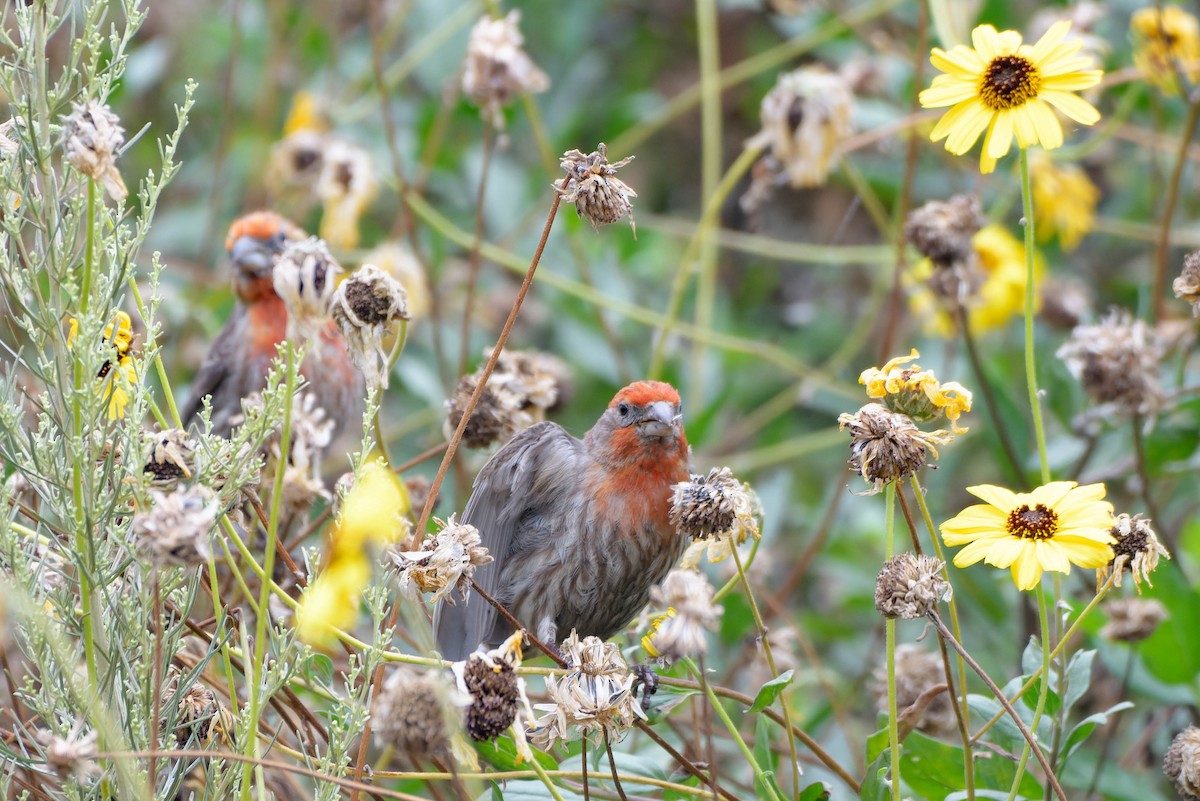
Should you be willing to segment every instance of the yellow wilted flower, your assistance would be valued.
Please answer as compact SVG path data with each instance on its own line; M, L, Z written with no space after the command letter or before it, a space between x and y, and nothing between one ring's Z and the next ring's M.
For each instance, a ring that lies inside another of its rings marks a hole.
M360 552L370 543L385 546L401 541L408 534L411 527L408 517L410 506L407 490L402 480L382 459L373 459L364 463L353 485L342 501L340 515L335 526L332 538L332 548L339 552Z
M101 381L97 393L107 401L107 416L109 420L123 419L130 398L129 389L139 379L130 353L133 338L131 317L125 312L118 310L104 330L103 343L109 345L115 351L116 361L106 360L96 376ZM69 329L67 339L67 347L73 347L79 328L78 320L73 317L68 320Z
M1046 241L1057 234L1064 250L1073 250L1094 225L1096 208L1101 193L1081 168L1072 164L1056 164L1043 155L1032 159L1030 165L1034 205L1035 229L1039 240Z
M892 411L904 414L917 422L927 422L943 417L950 421L955 434L966 433L967 429L958 427L957 422L962 413L971 411L972 393L957 382L940 383L932 371L923 369L914 362L920 355L914 347L908 356L892 358L881 368L869 368L860 374L859 383L865 385L868 397L881 400Z
M1146 78L1168 93L1175 94L1180 90L1178 78L1182 74L1191 84L1200 80L1200 24L1196 17L1176 5L1152 6L1140 9L1131 17L1131 32L1134 43L1133 61Z
M298 637L305 643L325 647L332 643L336 630L349 630L357 619L362 592L371 580L371 566L364 553L354 554L344 553L335 556L322 570L307 588L295 613L295 626Z
M295 95L283 128L283 134L285 139L293 134L302 131L323 132L329 127L325 118L320 101L314 93L307 91L300 91Z
M1056 23L1033 45L1022 44L1022 34L1011 30L999 32L991 25L977 26L972 33L973 48L960 45L947 52L934 47L929 61L942 72L918 97L923 108L952 107L939 121L930 135L934 142L946 139L946 149L958 156L968 151L983 133L981 173L992 173L998 159L1008 154L1014 135L1021 149L1040 143L1047 150L1059 147L1063 141L1063 129L1051 106L1082 125L1092 125L1099 120L1099 111L1074 93L1098 84L1103 71L1091 68L1091 59L1079 55L1083 41L1065 39L1071 23L1062 21Z

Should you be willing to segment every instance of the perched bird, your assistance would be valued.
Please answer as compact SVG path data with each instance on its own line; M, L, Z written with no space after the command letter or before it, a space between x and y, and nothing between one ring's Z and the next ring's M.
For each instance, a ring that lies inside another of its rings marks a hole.
M541 422L518 433L491 458L480 472L460 521L477 527L494 560L476 571L476 582L546 644L554 646L574 628L581 637L592 635L607 639L622 628L647 602L651 587L663 579L682 554L688 540L668 521L673 484L689 479L690 453L681 421L679 394L667 383L640 380L620 390L582 442L553 422ZM513 629L490 605L477 596L468 604L440 605L433 621L442 658L457 661L465 658L479 645L498 645Z
M225 244L233 270L233 288L238 300L227 322L213 341L194 380L190 399L180 412L185 427L195 422L202 408L203 397L211 396L213 432L228 435L232 418L241 413L241 400L265 386L267 374L277 354L277 345L286 339L288 314L285 303L274 288L273 274L276 262L289 244L303 239L305 234L298 226L274 212L262 211L245 215L232 223ZM337 428L354 417L365 395L363 379L350 360L345 342L331 320L312 344L300 370L327 416L337 422Z

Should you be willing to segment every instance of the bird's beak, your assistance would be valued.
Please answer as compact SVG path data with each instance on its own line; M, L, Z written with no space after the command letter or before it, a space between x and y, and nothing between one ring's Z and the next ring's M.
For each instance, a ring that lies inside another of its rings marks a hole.
M235 241L229 250L230 261L238 272L247 277L262 277L270 275L274 267L277 255L269 246L259 239L248 236L242 236Z
M680 416L676 414L673 405L664 401L659 401L651 404L647 407L644 418L637 423L639 431L643 436L664 438L674 436L676 432Z

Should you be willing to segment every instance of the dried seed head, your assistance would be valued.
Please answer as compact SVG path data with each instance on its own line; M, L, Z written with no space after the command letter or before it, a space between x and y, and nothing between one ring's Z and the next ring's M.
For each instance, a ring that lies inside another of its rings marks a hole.
M409 246L399 241L389 241L378 245L363 257L363 262L375 265L397 280L405 290L407 311L410 320L422 319L431 309L431 297L425 268Z
M1121 586L1122 576L1126 571L1130 573L1136 589L1140 595L1142 580L1152 587L1150 575L1156 568L1160 557L1171 558L1169 552L1159 541L1148 520L1143 519L1140 515L1119 514L1110 532L1115 539L1113 546L1113 559L1105 566L1097 570L1097 588L1101 588L1111 573L1114 585Z
M592 636L580 640L575 630L561 645L563 657L570 667L563 676L547 676L546 687L551 703L536 705L537 709L548 713L537 720L531 735L533 742L546 749L559 740L568 740L577 732L589 739L599 740L602 735L610 741L619 741L637 719L645 719L645 715L632 689L634 679L616 645Z
M139 550L161 568L172 565L187 567L204 564L211 558L210 540L221 506L209 490L203 486L179 487L169 494L150 489L151 506L134 515L131 531Z
M554 186L564 202L575 203L578 216L585 218L596 228L602 224L614 223L628 215L636 236L636 227L633 220L631 198L637 197L637 193L616 176L617 170L632 161L635 156L629 156L615 163L608 163L606 144L600 143L597 150L587 155L576 149L565 152L559 164L566 171L567 176L555 182Z
M943 201L931 201L910 212L905 223L905 234L908 241L937 267L947 268L957 264L969 262L974 257L973 236L984 226L985 220L982 214L978 198L973 195L960 194Z
M1109 619L1100 632L1101 636L1114 641L1127 642L1138 642L1151 636L1157 628L1169 615L1164 605L1156 599L1133 597L1117 599L1109 602L1104 606Z
M471 448L485 448L497 442L505 443L518 431L535 423L534 417L524 407L523 399L503 386L498 385L489 380L472 412L463 434L462 445ZM462 376L451 398L446 402L447 416L444 426L444 433L449 440L460 423L479 381L479 373Z
M1043 305L1039 317L1054 328L1062 330L1071 330L1091 314L1092 306L1092 296L1085 282L1073 277L1051 277L1045 282L1043 290Z
M502 661L490 665L476 654L465 663L463 671L463 683L473 699L471 706L467 709L466 726L468 734L477 741L493 740L511 726L517 714L520 697L517 677L512 666Z
M1172 288L1176 297L1186 301L1191 304L1193 317L1200 317L1200 251L1196 251L1185 257L1181 274L1174 279Z
M383 337L396 320L408 320L406 291L397 280L372 264L364 264L347 279L339 284L331 300L330 315L345 339L350 356L370 385L386 389L388 385L387 355L383 345Z
M457 523L452 514L442 525L441 530L434 536L426 539L420 551L392 552L391 556L399 571L399 586L406 591L411 585L421 592L433 593L432 600L436 602L445 597L452 605L456 603L450 591L457 589L461 598L466 600L470 589L471 580L477 567L493 560L486 547L481 546L481 534L473 525Z
M705 539L731 533L737 526L752 530L757 535L758 526L752 512L753 507L748 486L738 481L727 467L711 469L708 475L693 474L689 481L675 484L670 513L670 520L677 530L695 539Z
M661 608L667 609L667 614L656 622L655 632L643 639L643 645L652 657L671 660L683 657L703 657L707 651L707 632L715 629L723 609L712 602L714 589L702 573L688 569L676 569L671 571L661 585L651 588L651 601Z
M957 722L949 693L945 689L944 666L940 654L926 650L917 645L903 644L895 649L895 677L897 706L901 720L921 731L935 737L945 736L956 730ZM878 711L886 714L888 707L887 675L886 664L875 670L873 686ZM932 690L942 684L940 693Z
M81 105L73 105L73 113L63 118L64 149L66 158L71 165L90 178L101 182L112 199L121 201L129 194L116 166L116 159L125 141L124 132L119 119L107 105L89 101Z
M480 107L481 113L498 131L504 128L503 108L516 96L544 92L549 88L549 78L532 60L522 47L524 40L518 27L520 12L512 9L504 18L494 19L485 15L475 24L470 34L462 81L463 92L469 99Z
M290 198L300 210L310 208L316 198L315 188L324 169L324 161L329 139L324 132L308 129L301 129L290 134L272 146L265 172L264 182L274 200Z
M950 585L942 576L943 563L937 559L923 554L901 553L887 560L878 575L875 593L875 607L886 618L914 619L922 617L935 610L940 600L949 600L952 593Z
M196 443L189 433L180 429L169 429L154 436L148 460L142 472L150 474L153 484L173 486L180 478L190 479L196 472Z
M891 411L877 402L864 405L855 415L844 413L839 416L839 427L843 430L849 429L851 434L851 468L873 486L872 492L878 492L888 483L897 481L912 474L926 464L929 452L937 459L936 445L945 444L950 438L943 432L926 432L919 430L908 416Z
M273 280L275 290L288 306L288 338L297 341L315 338L326 324L331 299L337 286L337 277L343 270L333 257L324 241L315 236L290 244L280 257L274 269Z
M232 714L211 689L196 681L180 695L176 704L178 709L178 721L175 733L177 747L186 748L191 743L203 748L218 743L226 746L231 745L235 722ZM173 691L167 695L166 702L170 701L176 693Z
M42 747L46 764L63 780L73 776L77 782L82 783L92 776L101 772L95 761L97 750L98 733L93 731L83 736L81 729L81 724L77 724L66 736L60 736L49 730L38 731L34 737Z
M421 671L402 665L395 668L372 704L371 715L375 737L416 759L425 759L443 752L448 748L454 720L458 717L458 707L465 705L466 700L446 682L443 675L432 671Z
M747 147L770 149L770 155L779 166L791 186L797 188L823 185L830 171L837 165L837 146L852 132L851 120L854 96L845 78L822 67L806 67L780 76L775 86L764 98L761 105L762 131L747 141Z
M1109 404L1126 413L1153 413L1162 405L1163 397L1158 376L1163 347L1153 328L1124 310L1114 309L1098 324L1075 327L1070 339L1059 348L1056 355L1063 361L1091 398L1098 403Z
M378 195L379 187L377 172L370 154L362 148L337 139L327 140L322 162L322 168L316 184L316 192L324 206L319 233L331 246L342 251L357 248L359 243L359 218Z
M1163 765L1163 773L1174 782L1176 790L1182 798L1191 800L1200 799L1200 728L1190 726L1175 737L1165 755Z

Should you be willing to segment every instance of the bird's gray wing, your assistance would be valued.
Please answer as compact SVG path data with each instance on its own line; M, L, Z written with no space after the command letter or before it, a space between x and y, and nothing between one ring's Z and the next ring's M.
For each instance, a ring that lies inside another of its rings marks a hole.
M192 383L191 395L188 401L180 410L181 418L185 429L196 422L203 407L203 397L211 396L213 431L221 435L228 430L229 405L223 396L236 389L231 385L230 378L234 371L233 358L239 347L244 347L247 309L240 301L234 307L229 318L214 339Z
M516 554L539 543L535 532L524 525L542 516L542 510L560 505L560 497L577 483L584 456L583 444L556 423L542 422L520 432L494 454L476 477L473 492L459 521L477 527L494 561L478 568L474 578L481 588L494 598L503 584L506 563ZM492 631L497 619L497 611L480 597L473 597L467 605L460 600L454 606L443 601L435 611L434 628L443 658L454 661L465 659ZM536 626L538 621L520 621L528 626Z

